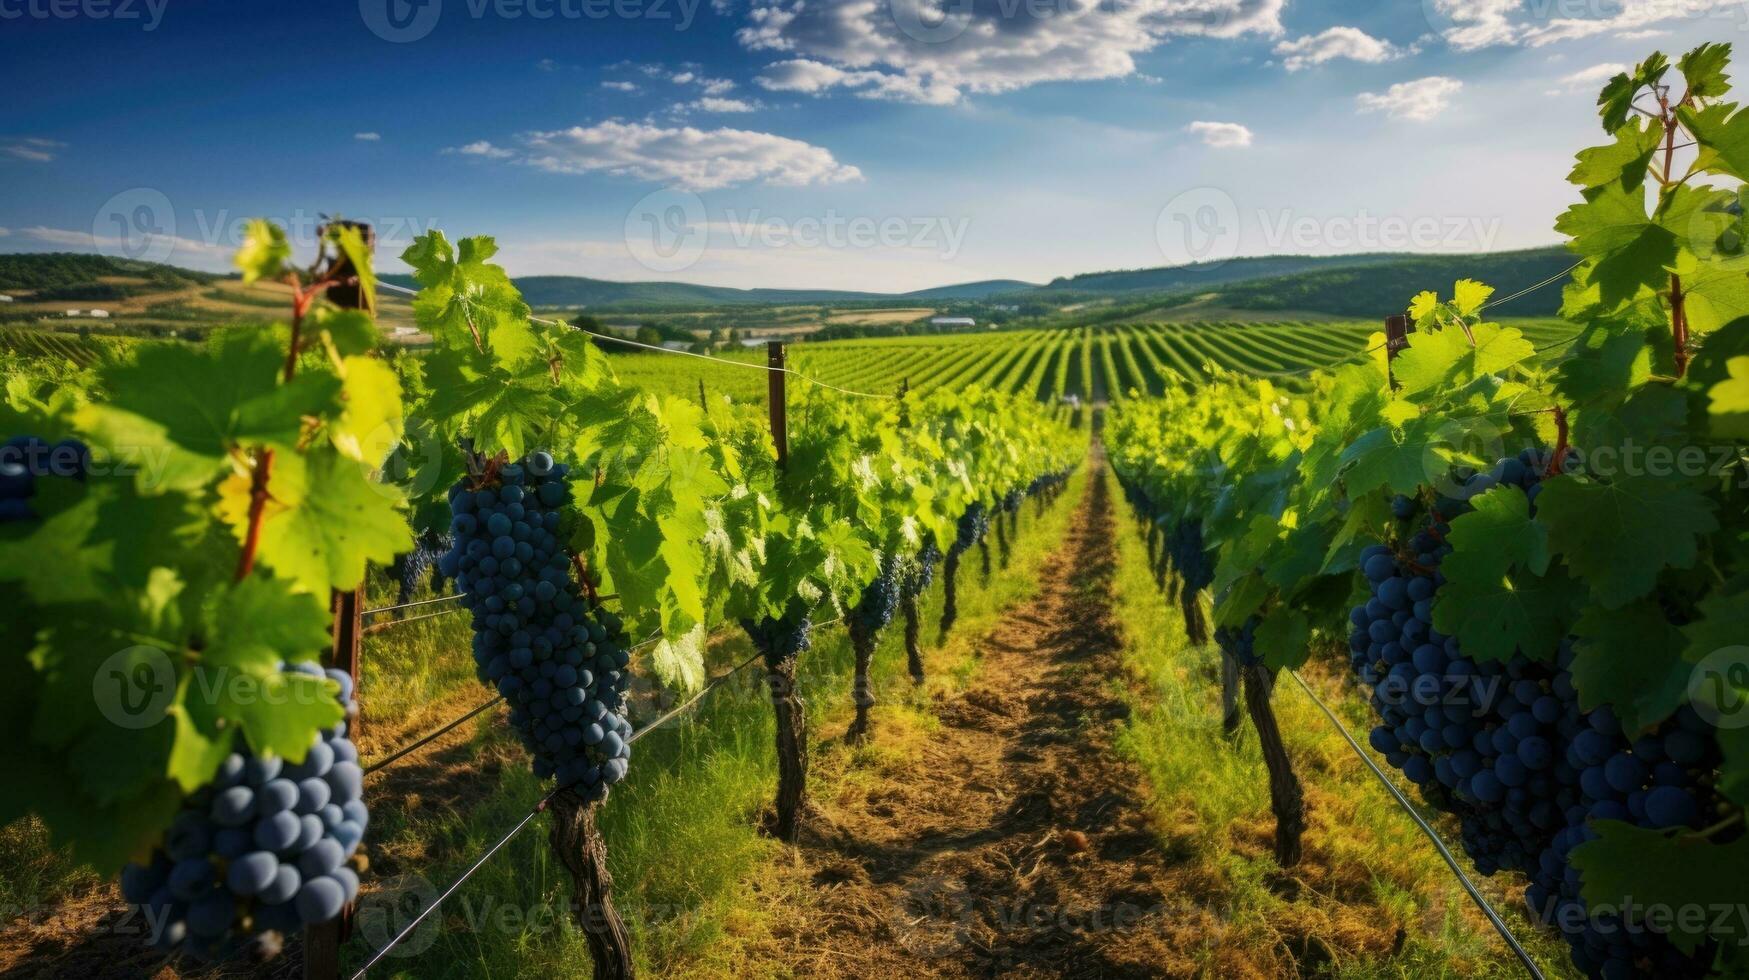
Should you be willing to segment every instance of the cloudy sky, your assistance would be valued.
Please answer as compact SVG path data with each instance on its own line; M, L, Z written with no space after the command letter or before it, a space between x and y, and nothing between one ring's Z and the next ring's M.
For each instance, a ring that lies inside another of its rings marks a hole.
M1604 78L1655 48L1676 52L1702 40L1735 40L1749 23L1749 5L1708 0L704 0L307 0L294 4L239 4L200 0L0 0L0 78L13 96L0 111L0 251L85 250L223 269L243 218L275 216L307 243L323 213L373 220L383 238L384 266L421 230L496 235L513 274L571 274L613 279L900 290L988 278L1033 279L1243 254L1495 250L1553 242L1552 219L1573 197L1563 179L1573 152L1601 137L1590 107Z

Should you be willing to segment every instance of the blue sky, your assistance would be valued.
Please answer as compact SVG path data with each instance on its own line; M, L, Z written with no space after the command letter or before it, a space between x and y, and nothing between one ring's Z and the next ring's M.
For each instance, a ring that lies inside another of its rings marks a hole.
M373 220L384 233L384 267L418 230L496 235L511 273L896 290L1002 276L1040 281L1079 272L1283 252L1494 250L1554 242L1553 219L1574 197L1563 179L1574 151L1600 138L1590 106L1609 66L1742 33L1749 14L1742 0L1395 0L1379 3L1260 0L560 0L369 0L235 3L173 0L0 0L0 75L10 96L0 113L0 251L94 250L222 269L242 218L276 216L306 243L320 212Z

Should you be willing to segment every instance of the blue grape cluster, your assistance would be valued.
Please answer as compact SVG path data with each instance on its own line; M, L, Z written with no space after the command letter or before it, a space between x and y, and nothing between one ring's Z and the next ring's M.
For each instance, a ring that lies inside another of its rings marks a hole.
M933 582L936 565L942 559L942 554L934 538L927 539L915 558L905 564L901 584L903 597L915 598L927 591Z
M1201 519L1186 519L1175 523L1167 537L1166 543L1167 551L1172 567L1177 570L1185 589L1194 594L1213 582L1215 572L1214 565L1205 547Z
M412 601L420 586L428 583L434 592L440 591L447 578L440 566L441 557L453 548L453 541L449 535L428 529L415 536L415 548L397 557L390 568L398 583L397 605L404 605Z
M1564 748L1568 764L1579 771L1580 803L1567 811L1566 823L1541 855L1525 897L1533 915L1563 932L1575 964L1590 976L1610 978L1655 975L1677 978L1706 977L1715 950L1705 945L1694 954L1684 954L1637 916L1591 914L1580 896L1580 875L1570 862L1571 849L1596 837L1592 821L1617 820L1648 829L1699 828L1719 813L1720 798L1710 786L1721 757L1714 727L1686 704L1671 717L1646 734L1629 739L1613 711L1605 706L1584 716L1585 723ZM1718 838L1724 844L1742 831L1736 830Z
M766 616L757 620L746 618L740 619L740 624L757 648L764 653L768 666L775 669L786 661L797 658L811 647L811 614L800 602L794 602L781 619Z
M1378 545L1360 556L1371 598L1351 612L1351 664L1372 691L1372 703L1382 722L1370 734L1371 745L1421 788L1429 802L1460 817L1465 848L1482 873L1515 870L1532 878L1525 897L1534 915L1563 932L1578 967L1592 977L1705 976L1709 951L1685 956L1654 930L1606 916L1590 916L1579 894L1580 876L1568 859L1573 848L1595 837L1592 820L1622 820L1647 828L1698 827L1718 805L1709 780L1719 761L1716 736L1704 720L1686 705L1651 733L1630 739L1609 707L1582 712L1570 668L1575 655L1571 640L1564 641L1554 664L1518 656L1503 662L1468 659L1457 640L1432 627L1432 608L1445 581L1438 567L1448 553L1449 521L1471 510L1470 498L1504 484L1522 491L1533 514L1547 460L1530 449L1464 481L1451 495L1440 497L1408 542L1411 560ZM1402 521L1420 517L1420 502L1398 500L1392 508Z
M1014 513L1018 510L1025 496L1024 492L1018 488L1007 492L1003 497L1000 503L1001 510L1005 513Z
M1362 680L1373 687L1372 704L1383 722L1370 733L1371 745L1421 788L1429 801L1460 816L1466 848L1484 875L1503 869L1529 871L1563 822L1566 809L1578 802L1578 774L1555 751L1579 726L1577 700L1570 681L1548 665L1517 656L1506 662L1476 661L1464 656L1458 641L1434 628L1432 610L1444 579L1438 564L1452 549L1445 539L1452 520L1471 509L1466 500L1503 484L1518 487L1534 502L1542 470L1527 456L1501 461L1492 472L1469 476L1453 497L1443 498L1425 526L1408 543L1414 559L1403 561L1382 546L1369 547L1360 558L1372 596L1351 612L1351 664Z
M900 597L900 561L896 555L888 555L881 561L877 578L863 589L856 604L850 612L849 628L871 638L890 623L897 609Z
M1214 638L1224 652L1233 658L1242 667L1259 666L1262 662L1255 649L1255 633L1260 621L1259 617L1250 617L1241 628L1217 627L1214 633Z
M988 511L981 502L971 504L958 521L955 540L948 551L951 556L962 554L983 539L988 529Z
M571 499L566 467L544 452L534 452L520 462L501 465L481 479L468 478L449 491L454 547L439 562L440 571L454 579L472 619L477 677L503 695L510 707L509 721L533 759L533 770L540 779L553 778L589 801L599 800L627 774L632 728L625 716L629 643L618 616L587 601L575 580L573 561L561 542L562 512Z
M214 782L189 797L148 864L127 864L120 877L126 901L141 908L158 932L153 939L159 948L218 958L238 951L246 938L269 932L281 934L333 920L358 895L359 877L348 863L360 846L370 819L362 797L363 772L345 720L317 737L302 762L295 764L241 750L226 757ZM281 670L332 679L350 718L357 716L350 676L308 662L281 666Z
M0 524L35 520L38 516L31 506L31 500L37 496L40 481L58 479L85 481L89 467L90 454L86 446L75 440L67 440L51 445L41 438L33 436L17 436L0 445Z

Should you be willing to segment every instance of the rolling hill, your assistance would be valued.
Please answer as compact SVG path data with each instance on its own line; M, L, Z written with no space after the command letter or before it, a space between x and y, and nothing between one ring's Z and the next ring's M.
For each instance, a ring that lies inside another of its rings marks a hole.
M635 312L754 308L764 306L878 307L883 304L1025 303L1034 308L1098 307L1088 315L1095 319L1145 318L1156 311L1193 311L1198 308L1369 317L1403 309L1412 295L1426 288L1447 292L1457 278L1475 278L1492 284L1502 297L1570 269L1574 257L1560 245L1542 248L1483 254L1363 254L1332 256L1262 256L1183 266L1096 272L1058 278L1044 285L1009 279L985 280L899 293L835 290L736 288L673 282L621 282L573 276L528 276L514 280L533 307ZM112 301L159 292L182 292L219 283L221 277L171 267L119 262L99 256L42 253L0 255L0 291L18 291L40 301ZM1547 316L1559 310L1560 289L1547 287L1513 302L1510 315ZM410 275L387 275L385 280L413 286Z

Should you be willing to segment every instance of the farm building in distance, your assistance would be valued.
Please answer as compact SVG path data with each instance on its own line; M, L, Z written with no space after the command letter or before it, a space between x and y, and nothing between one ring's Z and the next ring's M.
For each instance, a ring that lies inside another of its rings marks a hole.
M976 319L969 317L935 317L930 320L932 326L943 327L976 327Z
M9 295L0 294L0 302L6 303L10 303L14 301L13 297Z

